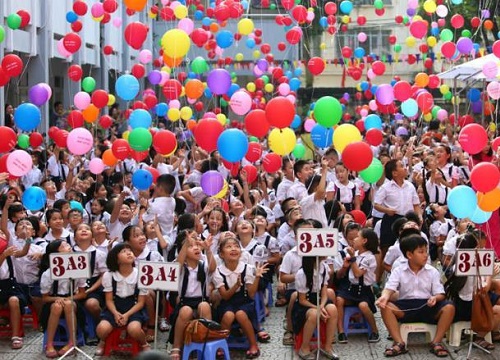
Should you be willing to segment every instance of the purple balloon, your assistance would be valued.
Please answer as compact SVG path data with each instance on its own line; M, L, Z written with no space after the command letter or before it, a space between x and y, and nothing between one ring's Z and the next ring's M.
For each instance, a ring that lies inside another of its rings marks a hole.
M229 91L231 84L231 74L227 70L223 69L214 69L208 74L207 81L208 88L212 91L213 94L217 95L221 95L225 94Z
M383 105L389 105L393 103L394 101L394 92L393 87L389 84L382 84L377 87L376 94L376 98L379 103Z
M257 67L262 71L267 71L268 67L268 62L264 59L259 59L257 62Z
M396 113L394 116L395 120L400 120L404 118L403 114L399 113Z
M162 79L162 77L161 72L157 70L152 70L148 75L148 79L151 84L156 85L160 83Z
M462 37L456 42L457 50L462 54L469 54L473 49L473 44L472 40L466 37Z
M401 126L397 128L395 133L397 137L398 136L404 136L408 135L408 131L405 127Z
M407 15L410 16L410 17L415 15L416 13L416 9L408 8L406 10Z
M482 108L482 103L481 101L471 102L471 109L474 114L481 114L483 109Z
M491 15L489 9L485 9L481 10L481 17L484 19L488 19L490 16Z
M204 173L201 178L200 183L202 189L205 194L209 196L213 196L220 192L223 188L224 184L224 179L221 173L215 170L211 170Z
M32 86L29 90L28 97L29 95L30 102L38 106L41 106L46 103L49 97L49 94L47 90L43 85L39 84Z

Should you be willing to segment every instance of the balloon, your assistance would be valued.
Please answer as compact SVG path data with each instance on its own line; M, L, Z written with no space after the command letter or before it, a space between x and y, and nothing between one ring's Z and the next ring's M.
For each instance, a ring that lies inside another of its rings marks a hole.
M189 36L184 31L177 29L171 29L164 34L161 39L161 45L163 50L165 54L171 58L181 58L185 56L188 52L190 47L191 42Z
M137 95L139 93L140 87L139 81L135 77L131 75L126 74L119 77L116 82L115 86L116 94L122 99L126 101L133 100Z
M7 169L10 174L14 176L19 177L26 175L32 168L33 165L31 155L27 152L23 150L15 150L8 155L6 166L7 164Z
M109 96L107 92L104 90L98 90L94 91L91 97L92 102L96 107L100 109L106 106L107 106L109 100Z
M360 176L363 180L364 181L371 184L376 183L382 176L384 171L384 167L381 162L377 158L373 158L373 159L370 165L365 169L361 171L360 172Z
M93 158L89 163L89 168L90 172L97 175L98 174L102 173L105 167L104 163L103 163L102 159L98 158Z
M353 217L355 222L361 226L364 227L366 223L367 218L364 212L360 210L353 210L349 212Z
M274 173L278 171L279 171L282 165L282 158L278 155L273 153L269 153L264 156L262 161L262 165L265 171L269 173Z
M316 147L321 148L326 148L330 146L332 144L334 131L332 128L326 128L319 124L316 124L312 127L311 132L311 140Z
M154 135L153 140L153 146L156 151L161 154L165 155L173 153L177 148L177 140L175 134L168 130L160 130Z
M83 72L82 68L78 65L71 65L68 69L68 77L73 81L78 81L82 78Z
M394 91L392 86L388 84L382 84L377 87L376 94L376 98L379 103L383 105L389 105L393 103L394 99Z
M343 124L336 128L333 137L333 143L336 150L341 154L345 148L348 144L362 140L362 137L357 127L351 124Z
M153 175L148 171L144 169L140 169L136 171L135 171L132 177L132 184L139 190L147 190L152 185L153 181Z
M191 99L196 99L200 98L203 94L204 90L204 86L202 82L200 80L196 79L192 79L187 82L185 86L185 92L187 97Z
M421 92L417 97L417 102L418 106L423 113L425 113L430 112L432 108L434 105L434 100L432 94L431 94L427 92Z
M89 94L85 92L81 91L81 92L76 93L73 100L74 105L80 110L83 110L87 108L91 103L91 98Z
M117 139L113 142L111 150L113 154L116 158L120 160L124 160L130 155L131 151L131 149L129 143L124 139Z
M152 137L151 133L148 129L142 128L135 128L130 132L128 140L130 147L134 150L139 151L145 151L149 149L152 143Z
M17 107L14 113L14 120L17 127L18 128L24 131L31 131L37 128L41 120L41 113L39 108L34 105L30 103L23 103Z
M235 129L228 129L221 133L217 141L217 148L222 158L230 162L238 162L244 157L248 150L248 140L245 134L241 130Z
M324 127L329 128L337 124L340 120L342 116L342 107L340 103L336 98L329 96L324 96L317 100L314 107L314 117L318 123Z
M12 77L16 77L20 75L22 75L21 74L23 70L23 63L20 57L14 54L9 54L4 56L2 60L1 65L2 68L5 73Z
M68 114L67 118L68 124L71 128L75 128L82 127L84 124L84 120L82 112L81 112L77 110L73 110Z
M87 77L82 80L82 88L85 92L89 93L93 91L95 89L96 85L96 80L91 77Z
M95 122L99 116L99 110L95 105L91 104L86 108L82 112L83 117L86 122L91 123Z
M412 21L409 28L410 34L416 38L421 39L425 36L426 36L428 29L428 25L427 21L422 20L418 20L416 21Z
M256 142L251 142L250 144L249 142L248 150L245 156L245 159L251 162L255 162L259 160L261 158L262 152L262 147L260 143Z
M296 143L296 137L294 132L289 128L285 128L281 129L275 128L270 133L268 137L268 141L269 147L273 152L281 156L286 155L293 151Z
M367 131L365 135L365 139L370 145L374 146L378 146L382 143L383 139L383 134L381 130L374 128L372 128Z
M417 102L413 99L410 98L402 102L401 106L401 110L404 115L408 117L412 117L416 115L418 112L418 106Z
M125 5L127 9L133 10L139 12L143 10L147 4L147 0L124 0L124 5Z
M367 116L364 121L364 126L365 130L376 129L382 129L382 122L381 117L375 114L371 114Z
M473 189L467 186L463 185L459 185L449 191L447 199L447 204L451 214L458 218L470 218L474 213L477 206L477 198L475 193Z
M31 211L36 211L40 210L44 208L46 204L47 196L45 190L37 186L31 186L24 191L22 197L22 203L25 208Z
M486 131L480 124L472 123L474 124L469 124L462 128L462 130L460 131L458 140L463 149L470 154L476 154L481 152L488 142L488 136Z
M73 129L68 135L67 142L67 147L70 152L75 155L83 155L90 151L93 147L94 141L93 137L89 130L82 127Z
M17 136L13 129L9 127L5 126L0 126L0 137L3 141L0 141L0 153L5 153L10 151L16 146L17 142Z
M500 180L500 172L497 166L492 163L488 162L483 162L474 166L471 172L470 176L470 180L472 185L475 190L485 193L489 192L496 188L499 184Z
M478 206L481 210L486 211L496 211L500 206L500 188L495 187L492 191L486 193L478 192L477 194L478 202Z
M191 63L191 70L196 74L201 74L209 70L209 67L206 61L203 57L196 57Z
M227 30L223 30L218 32L216 38L216 42L219 47L223 49L229 48L233 43L234 41L234 37L232 33Z
M229 104L233 112L237 114L238 115L244 115L250 111L252 104L252 99L250 95L245 91L240 90L242 91L236 91L231 97Z
M75 33L67 33L62 39L62 43L64 47L70 54L74 54L75 53L80 49L82 43L81 39L79 35Z
M492 214L492 212L486 212L481 209L477 206L474 210L472 215L470 218L471 221L476 224L482 224L487 222L490 218Z
M266 115L267 122L272 126L279 128L285 128L289 126L292 122L294 118L295 114L295 107L287 98L280 96L277 97L273 98L267 103L265 111Z
M238 22L237 29L238 29L238 33L244 35L249 35L254 29L254 24L252 20L247 18L243 19L242 19Z
M143 109L137 109L131 112L129 119L129 124L132 129L139 128L146 128L146 129L150 127L152 123L152 119L151 114L147 111Z
M37 132L32 132L29 137L30 139L30 145L34 148L39 147L43 142L43 138L41 134ZM1 133L0 136L3 139L7 139L4 137L2 137ZM1 150L0 148L0 152L2 152Z
M117 164L118 160L114 155L111 149L108 149L104 151L102 155L102 160L105 165L110 166L114 166Z
M310 72L314 75L320 75L324 70L326 65L325 64L325 60L320 57L313 57L308 61L308 65L307 65Z
M226 94L229 89L231 85L231 74L227 70L223 69L214 69L208 74L207 81L208 88L212 91L213 94L217 95L221 95Z
M124 34L125 40L129 46L136 50L138 50L141 48L147 37L148 31L148 27L140 22L132 22L127 25L125 29Z
M31 87L28 93L29 101L35 105L40 106L44 104L48 101L49 97L49 94L45 86L41 84L38 84Z
M361 171L369 167L372 162L373 158L373 154L369 145L366 143L360 141L348 144L342 152L342 160L347 168L351 170L356 172Z
M296 144L292 152L293 156L297 159L301 159L305 156L306 150L306 149L302 143L296 143Z
M202 175L200 181L200 185L204 193L209 196L213 196L217 194L221 191L224 186L224 178L220 172L213 170L209 170Z
M249 135L255 136L260 138L265 136L269 130L270 126L267 120L265 111L260 109L256 109L249 112L245 117L244 121L245 127Z
M241 171L245 171L247 175L247 182L250 184L254 183L257 179L257 175L258 176L256 167L252 165L245 165L241 170Z
M214 197L218 199L223 199L226 195L229 189L229 187L228 183L224 178L224 183L222 189L218 193L213 196Z
M497 100L500 98L500 83L496 82L498 81L493 81L488 84L486 89L488 94L492 99Z
M194 136L196 141L201 148L208 152L211 152L217 149L217 141L219 137L223 130L223 126L215 119L201 119L196 126L194 130Z

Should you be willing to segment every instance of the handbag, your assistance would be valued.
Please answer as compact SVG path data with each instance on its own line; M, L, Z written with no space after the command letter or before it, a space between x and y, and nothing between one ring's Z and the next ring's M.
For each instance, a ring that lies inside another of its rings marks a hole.
M476 266L478 286L477 286L473 295L472 305L471 322L471 328L474 332L478 332L485 333L492 331L493 327L493 308L487 290L483 287L481 277L479 273L479 254L476 249Z
M214 321L202 318L198 319L189 321L184 333L184 343L188 344L192 342L201 343L205 343L209 341L227 338L230 334L229 330L223 330L220 324Z

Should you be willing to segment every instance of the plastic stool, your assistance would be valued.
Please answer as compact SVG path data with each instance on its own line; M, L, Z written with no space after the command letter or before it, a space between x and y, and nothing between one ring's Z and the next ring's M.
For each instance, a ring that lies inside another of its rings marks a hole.
M182 360L189 360L192 351L197 351L197 359L210 360L216 359L218 349L223 349L225 360L230 360L230 356L228 344L226 339L218 339L220 340L209 341L205 343L199 343L191 342L190 344L184 345L183 352Z
M0 326L0 337L11 337L12 335L12 330L10 322L10 309L8 308L3 308L5 309L0 309L0 318L3 318L8 319L8 323L6 325ZM22 316L20 322L20 336L24 338L24 332L22 320Z
M39 320L38 315L36 311L33 306L34 305L28 305L25 309L25 313L22 317L23 323L26 322L31 322L33 330L38 330L40 325L39 324Z
M87 339L95 339L97 338L96 331L96 326L94 320L94 319L88 310L84 307L83 306L83 311L85 315L85 332Z
M256 312L258 323L264 322L266 318L266 314L264 302L264 295L262 292L258 291L257 290L254 300Z
M343 321L344 327L344 331L346 335L351 334L358 334L365 333L370 335L372 331L371 328L366 320L363 316L359 308L355 306L344 307L344 316ZM361 318L362 318L362 322L350 322L352 315L360 314Z
M303 342L303 329L301 329L300 333L294 336L294 347L297 352L300 348ZM326 341L326 322L322 321L320 321L320 341L322 345L324 345ZM313 332L313 336L310 341L310 343L312 343L316 344L317 342L317 329Z
M68 343L69 339L69 333L66 321L64 318L60 318L58 326L54 337L53 346L64 346ZM77 331L76 338L77 346L84 346L85 344L84 335L80 328L77 327ZM47 342L47 332L45 329L42 346L42 351L45 351L46 346Z
M108 337L106 338L104 352L104 356L110 356L111 352L115 351L118 352L126 352L131 353L133 357L140 352L140 348L139 343L128 335L126 331L126 327L121 327L119 328L114 328Z
M456 347L460 346L461 342L462 331L467 330L471 331L469 326L471 326L470 321L460 321L452 324L448 332L447 333L448 345ZM491 343L492 341L491 332L487 334L486 333L485 339L486 341Z
M426 338L427 342L431 342L435 335L437 326L432 324L422 323L404 323L400 325L400 330L403 342L407 345L408 333L426 333Z

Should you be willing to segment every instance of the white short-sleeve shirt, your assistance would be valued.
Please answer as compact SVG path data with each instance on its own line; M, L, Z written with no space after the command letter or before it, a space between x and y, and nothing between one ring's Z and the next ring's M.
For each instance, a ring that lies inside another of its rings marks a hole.
M58 280L57 294L52 294L52 288L54 281L51 279L50 268L43 273L41 277L40 284L41 294L48 294L53 296L62 295L66 295L70 293L70 280L66 279ZM78 290L78 288L86 288L86 279L78 279L74 281L74 292L76 293Z
M292 274L297 274L298 270L302 268L302 258L298 255L296 246L284 255L282 263L280 267L280 272L291 275ZM295 281L287 284L287 289L295 289L296 287Z
M227 268L225 264L220 265L214 273L212 279L214 285L216 289L218 289L223 286L225 286L223 275L225 276L227 283L230 289L238 280L246 265L246 270L245 279L242 281L246 284L253 284L255 277L255 267L250 264L246 264L240 261L234 271ZM241 290L238 287L237 291Z
M356 253L356 262L360 269L367 270L363 276L363 284L366 286L370 286L376 282L376 276L375 271L377 266L377 262L375 256L371 251L366 251L361 254ZM359 278L355 277L351 268L349 274L349 281L353 284L359 284Z
M118 272L107 272L103 275L102 284L104 292L113 292L112 280L114 279L116 282L116 293L115 295L121 298L125 298L134 295L138 280L138 271L137 267L134 267L132 273L125 277ZM148 291L147 289L139 289L139 295L147 295Z
M329 275L329 269L327 265L323 262L321 262L320 267L320 274L319 272L320 280L320 286L318 286L318 273L316 269L314 270L313 279L313 284L312 289L307 288L307 283L306 276L303 269L298 270L295 281L296 289L299 293L308 293L310 289L312 293L317 293L321 291L322 286L328 285Z

